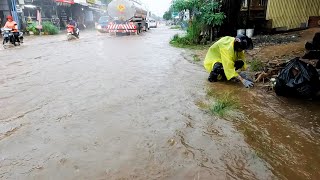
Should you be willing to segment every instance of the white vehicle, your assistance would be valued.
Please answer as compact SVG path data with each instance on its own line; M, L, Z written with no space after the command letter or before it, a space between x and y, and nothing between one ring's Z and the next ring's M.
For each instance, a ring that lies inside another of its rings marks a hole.
M148 20L151 13L149 12L148 11L146 7L142 4L140 0L112 0L108 5L108 12L109 16L113 19L106 28L107 32L119 34L119 33L124 34L136 33L138 34L142 32L142 31L146 31L150 28L148 24Z
M152 19L150 19L149 22L149 28L157 28L157 26L158 24L156 20Z

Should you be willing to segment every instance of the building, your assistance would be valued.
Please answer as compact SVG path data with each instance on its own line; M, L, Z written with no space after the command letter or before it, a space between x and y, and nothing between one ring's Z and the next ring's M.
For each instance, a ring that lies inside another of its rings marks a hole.
M42 21L49 21L60 27L64 27L68 20L69 19L67 18L72 16L70 8L73 3L74 5L74 0L25 0L25 4L23 7L24 16L25 20L29 19L29 18L33 20L33 21L37 21L37 11L39 10L41 13L41 17Z
M84 24L88 27L94 27L95 22L97 22L101 15L103 15L106 11L106 5L101 3L101 1L99 0L75 0L75 5L73 5L71 9L72 9L73 18L79 22L80 24Z
M253 28L249 26L254 26L259 29L287 30L302 28L307 28L309 24L310 17L320 17L320 0L242 0L242 4L239 23L240 28L244 28L240 26L245 26L251 28Z
M95 17L99 15L102 11L102 5L100 1L96 0L24 0L25 4L23 7L24 17L25 21L30 17L33 21L37 21L37 10L41 10L41 15L42 21L49 21L53 22L57 27L65 28L70 18L76 20L80 25L83 24L89 25L94 25Z

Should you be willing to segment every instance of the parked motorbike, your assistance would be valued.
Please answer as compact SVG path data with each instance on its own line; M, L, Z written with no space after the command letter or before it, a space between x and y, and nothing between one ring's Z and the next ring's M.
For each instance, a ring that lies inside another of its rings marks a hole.
M74 38L79 38L79 29L72 25L67 25L67 39L70 40Z
M2 28L1 30L3 38L3 45L5 45L9 43L13 44L15 46L20 45L20 43L23 43L23 34L22 32L18 32L19 34L18 39L19 37L19 42L14 35L14 33L11 28Z

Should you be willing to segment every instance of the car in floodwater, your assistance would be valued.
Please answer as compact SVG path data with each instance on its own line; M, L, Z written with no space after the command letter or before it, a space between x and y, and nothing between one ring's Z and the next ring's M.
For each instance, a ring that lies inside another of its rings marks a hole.
M108 16L101 16L95 26L98 31L101 32L106 32L107 27L110 21L110 17Z

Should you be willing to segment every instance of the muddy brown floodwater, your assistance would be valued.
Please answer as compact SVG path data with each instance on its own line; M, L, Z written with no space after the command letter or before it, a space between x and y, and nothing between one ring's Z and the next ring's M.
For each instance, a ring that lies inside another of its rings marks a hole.
M243 124L212 116L196 106L196 102L206 96L206 74L202 67L190 63L183 58L184 50L169 47L168 41L177 32L162 26L140 36L118 37L109 37L92 31L81 34L81 39L67 42L64 35L27 38L26 43L20 47L0 50L0 179L150 179L275 179L285 177L276 169L284 166L274 166L277 156L264 156L264 153L259 153L260 141L254 143L248 138L255 138L242 131ZM310 142L286 140L289 145L296 142L299 146L296 152L302 154L309 147L310 153L293 159L297 166L288 164L287 171L304 173L313 179L319 171L317 158L312 159L311 155L319 156L312 135L304 131L287 134L294 138L301 135ZM283 123L278 124L272 115L272 127L281 128ZM311 161L311 170L303 166L306 161ZM276 129L269 133L276 137L279 133ZM280 146L282 150L291 151L285 146ZM261 122L268 123L265 118L261 118ZM244 96L253 97L245 92ZM319 119L314 115L315 122Z
M242 88L240 84L236 85L231 83L217 83L209 86L211 91L222 94L227 93L232 97L237 99L240 112L234 116L226 118L228 121L233 122L239 132L243 133L246 142L254 149L258 156L268 162L271 167L270 169L275 176L280 179L319 179L320 175L320 110L320 101L308 101L278 97L272 92L266 92L263 90L249 90ZM223 92L219 91L221 89L225 90Z

